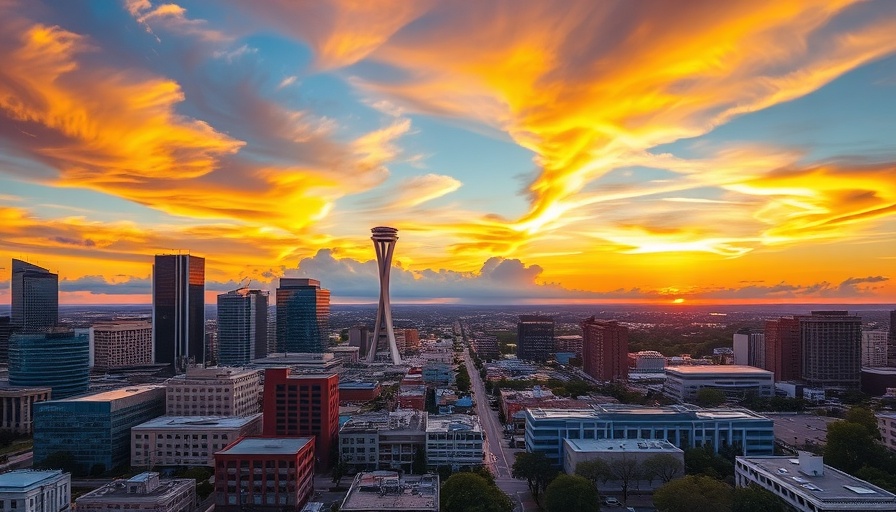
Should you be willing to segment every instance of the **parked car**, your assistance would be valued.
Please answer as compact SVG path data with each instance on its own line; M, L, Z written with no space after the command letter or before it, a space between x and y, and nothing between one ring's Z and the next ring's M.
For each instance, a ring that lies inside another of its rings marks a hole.
M604 504L608 506L616 507L617 506L622 506L622 505L618 500L617 498L613 497L606 497L604 500Z

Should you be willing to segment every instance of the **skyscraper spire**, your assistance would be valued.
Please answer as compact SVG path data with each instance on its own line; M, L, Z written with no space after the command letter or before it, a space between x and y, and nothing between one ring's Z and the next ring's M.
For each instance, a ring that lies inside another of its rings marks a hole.
M367 356L367 362L374 362L381 341L387 341L393 364L401 364L401 358L396 341L392 321L389 287L391 264L395 245L397 241L397 229L390 227L376 227L371 230L376 253L379 272L380 290L378 306L374 329L374 341L370 345Z

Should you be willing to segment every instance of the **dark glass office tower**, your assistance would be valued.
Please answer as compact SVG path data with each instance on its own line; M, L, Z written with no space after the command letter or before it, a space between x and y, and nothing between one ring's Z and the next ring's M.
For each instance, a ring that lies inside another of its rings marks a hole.
M16 259L12 259L12 266L11 305L12 309L11 324L14 331L26 334L47 332L58 323L58 275L44 268Z
M204 321L205 259L197 256L177 254L179 255L156 255L153 270L153 346L155 362L170 364L175 372L182 373L188 364L193 363L200 364L204 362Z
M229 366L240 366L246 364L251 360L267 356L268 291L241 289L217 295L218 365Z
M330 291L320 288L319 280L302 278L281 278L276 294L277 312L277 352L321 353L325 351L328 345L330 300Z
M0 316L0 364L4 364L8 362L8 351L11 332L11 324L9 316Z
M517 357L522 360L544 362L548 360L554 349L554 321L552 317L536 315L520 315L518 324Z

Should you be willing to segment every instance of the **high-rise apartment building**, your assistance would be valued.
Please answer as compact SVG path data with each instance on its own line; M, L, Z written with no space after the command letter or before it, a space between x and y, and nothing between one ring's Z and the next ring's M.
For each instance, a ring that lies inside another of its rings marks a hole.
M370 334L367 325L357 325L349 328L349 345L355 347L359 347L359 353L361 358L366 358L368 347L370 340Z
M41 333L47 332L58 323L58 275L44 268L16 259L12 259L11 304L11 323L13 330L25 334Z
M185 374L176 376L166 381L166 416L248 416L258 412L260 385L260 377L258 371L240 368L218 367L207 368L194 366L187 369Z
M761 332L752 332L749 328L738 330L733 336L734 364L739 365L747 365L761 368L765 368L765 335Z
M593 316L581 322L583 333L583 339L582 346L584 371L596 379L604 381L608 381L627 378L629 366L628 361L628 328L615 321L596 320Z
M773 372L775 382L800 380L802 371L801 363L800 319L792 317L783 317L776 320L766 321L764 334L765 348L765 360L763 368Z
M4 364L8 363L8 358L9 340L12 330L11 321L11 317L7 316L0 316L0 364Z
M224 366L242 366L254 359L266 357L268 353L267 349L268 291L240 289L217 295L217 316L218 364Z
M888 338L887 357L888 362L887 366L896 367L896 310L890 311L889 320Z
M861 364L862 319L845 311L813 311L811 315L799 317L802 363L802 379L812 387L858 388L860 384Z
M884 330L870 330L866 331L862 331L862 367L883 367L887 366L887 342L888 332Z
M314 353L324 352L328 345L330 301L330 291L322 288L318 280L303 278L280 278L280 286L276 289L277 319L277 352L286 353L291 352Z
M204 349L205 335L204 309L205 273L205 259L187 254L156 255L153 270L153 320L154 360L158 363L170 364L174 372L182 373L190 363L200 364L205 361Z
M153 362L152 353L152 323L145 321L117 321L97 324L90 328L91 366L98 370L103 370L148 364Z
M32 387L51 387L53 399L63 398L86 392L89 384L89 338L87 334L77 334L71 330L41 334L13 334L10 341L9 360L9 381L11 386Z
M335 449L338 437L339 421L339 381L338 374L322 375L291 375L289 368L272 368L265 370L264 376L263 427L265 436L286 437L315 436L315 459L324 467L329 467L331 456L331 449Z
M553 317L537 315L520 315L518 323L517 357L522 360L543 362L548 360L554 349L554 322Z

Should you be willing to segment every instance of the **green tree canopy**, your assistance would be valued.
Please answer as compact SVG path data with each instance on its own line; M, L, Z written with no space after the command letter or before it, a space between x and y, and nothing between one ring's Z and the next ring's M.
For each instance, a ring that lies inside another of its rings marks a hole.
M827 440L824 452L825 462L830 465L848 473L853 473L859 469L868 461L874 459L877 448L875 439L865 425L842 420L828 424Z
M511 512L513 508L510 498L495 486L490 484L485 478L478 474L470 472L461 472L453 475L445 481L440 492L440 509L444 512Z
M733 493L732 505L731 512L785 512L785 505L777 496L755 484L751 484L749 487L741 488L736 488Z
M578 463L575 469L575 474L588 480L595 486L599 480L604 483L612 477L612 472L608 464L604 461L600 459L594 459Z
M538 502L541 491L545 490L547 486L556 475L557 471L543 452L521 452L516 454L516 458L512 467L512 477L519 479L526 479L530 490L532 492L534 499Z
M689 475L669 482L657 489L653 496L655 506L660 510L666 512L731 512L732 506L733 489L728 485L716 479L706 476Z
M696 395L695 402L702 407L716 407L724 403L726 399L724 392L718 389L710 388L701 388Z
M594 485L587 479L580 476L568 475L563 474L556 477L546 488L544 498L546 512L596 512L600 510L597 491Z
M652 481L657 478L665 484L676 478L684 474L684 466L681 460L673 455L666 453L661 453L643 460L642 469L644 477L648 480Z
M873 439L878 440L881 438L877 420L874 412L869 409L862 407L853 407L845 414L845 421L859 424L865 427Z

